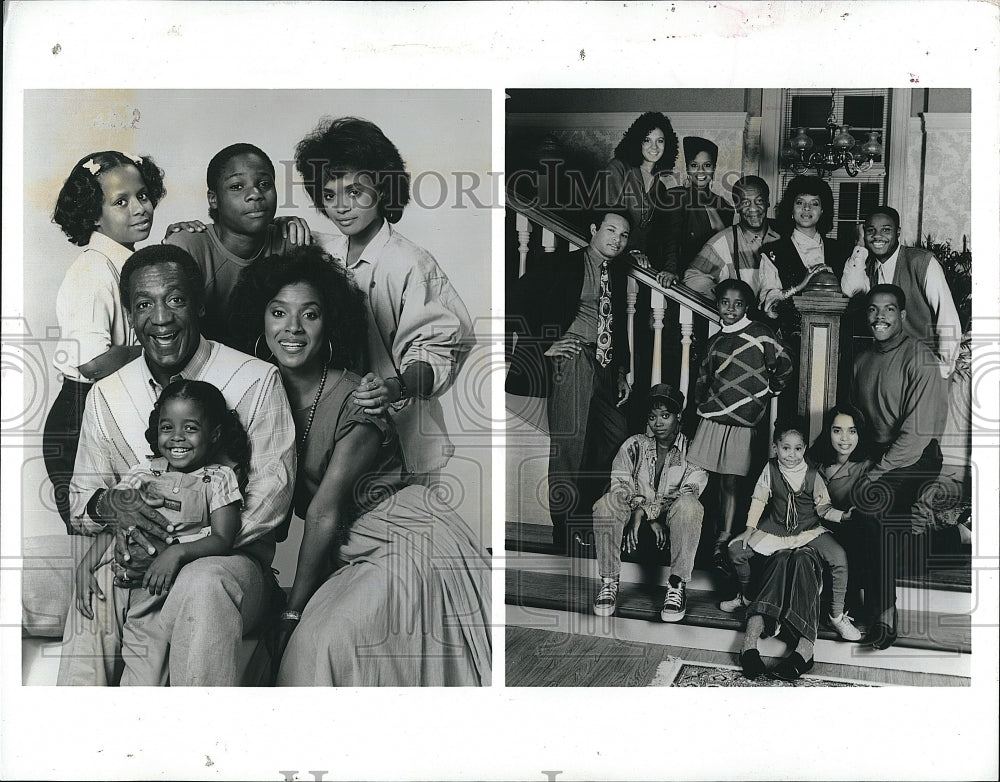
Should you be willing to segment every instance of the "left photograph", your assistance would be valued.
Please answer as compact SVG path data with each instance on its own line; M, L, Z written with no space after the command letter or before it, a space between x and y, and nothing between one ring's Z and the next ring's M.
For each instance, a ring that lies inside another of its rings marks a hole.
M489 91L37 90L24 92L23 308L3 321L4 365L24 379L23 411L4 416L5 442L21 449L22 681L24 685L161 686L487 686L491 684L490 286L491 96Z

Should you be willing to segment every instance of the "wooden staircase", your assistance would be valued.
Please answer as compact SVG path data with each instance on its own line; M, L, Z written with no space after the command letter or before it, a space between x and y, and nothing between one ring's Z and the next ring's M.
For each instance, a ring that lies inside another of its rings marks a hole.
M666 584L666 568L623 562L618 608L614 617L594 617L591 604L600 586L595 560L588 556L566 556L553 552L549 525L511 522L506 525L505 579L508 626L542 629L548 631L732 653L734 662L742 640L743 616L722 612L717 603L733 590L722 574L698 569L688 587L688 611L683 621L666 625L658 618ZM899 587L899 640L890 650L878 651L841 640L832 629L822 626L815 650L816 662L928 674L928 683L937 674L967 678L971 676L971 587L958 571L948 570L919 581L913 580ZM784 640L769 638L761 643L761 653L766 657L782 657L790 651Z

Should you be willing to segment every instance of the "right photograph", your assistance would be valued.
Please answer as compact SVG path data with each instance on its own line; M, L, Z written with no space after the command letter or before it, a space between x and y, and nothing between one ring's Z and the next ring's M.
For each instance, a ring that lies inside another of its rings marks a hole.
M816 89L507 89L505 170L506 686L837 687L970 686L974 491L971 410L971 89L835 88Z

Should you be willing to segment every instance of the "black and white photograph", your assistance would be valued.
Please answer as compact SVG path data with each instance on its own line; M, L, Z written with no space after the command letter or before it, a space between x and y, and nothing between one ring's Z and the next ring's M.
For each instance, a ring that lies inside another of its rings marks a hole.
M987 0L625 0L509 0L460 2L5 0L0 413L0 779L309 780L995 779L1000 772L997 500L1000 445L1000 188L1000 8Z
M508 89L506 96L506 385L509 420L507 451L507 683L531 686L965 686L969 685L972 514L971 459L971 90L826 88L734 89Z
M491 679L488 382L480 333L490 302L470 260L489 263L491 223L473 188L454 206L456 176L485 183L490 153L490 94L486 91L311 91L45 90L25 93L25 259L27 304L21 321L25 366L35 370L32 406L26 410L22 524L24 633L22 667L24 684L72 686L489 686ZM464 133L445 149L434 142L458 125Z

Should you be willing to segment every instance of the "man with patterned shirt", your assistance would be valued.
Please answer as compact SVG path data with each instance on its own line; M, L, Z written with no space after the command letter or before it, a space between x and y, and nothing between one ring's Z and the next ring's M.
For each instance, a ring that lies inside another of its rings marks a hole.
M510 365L506 387L511 394L546 397L551 447L548 474L549 511L553 526L553 542L559 550L567 545L567 523L585 514L607 485L611 460L628 433L625 418L620 408L632 392L627 377L630 361L627 326L624 267L613 263L627 247L631 223L624 213L609 211L597 213L590 227L590 242L584 250L546 255L533 270L524 275L510 291L507 300L505 356Z
M121 298L144 354L97 384L88 397L70 492L73 528L80 534L93 536L108 528L115 531L115 555L121 567L135 573L171 541L171 527L157 508L164 499L111 487L150 451L144 434L153 405L165 385L180 377L207 381L221 390L230 408L238 413L251 441L250 475L234 549L228 556L204 557L182 567L160 610L143 619L146 643L167 651L161 682L173 685L230 686L239 683L238 657L241 638L260 624L269 606L272 581L269 570L275 548L275 530L286 520L295 479L294 427L287 399L275 367L200 336L204 283L199 268L191 256L179 248L162 244L137 251L123 267L120 282ZM128 590L112 587L111 568L99 568L86 588L92 593L81 597L92 604L92 620L71 609L66 626L58 680L59 685L106 685L116 683L121 646L121 624L128 600Z
M737 224L720 231L710 238L697 254L684 274L683 284L703 295L712 296L715 285L725 279L735 278L747 282L756 297L759 292L760 249L764 244L778 240L780 236L769 223L767 213L770 205L768 184L758 176L748 175L739 179L733 187L732 193L736 211L740 218Z

